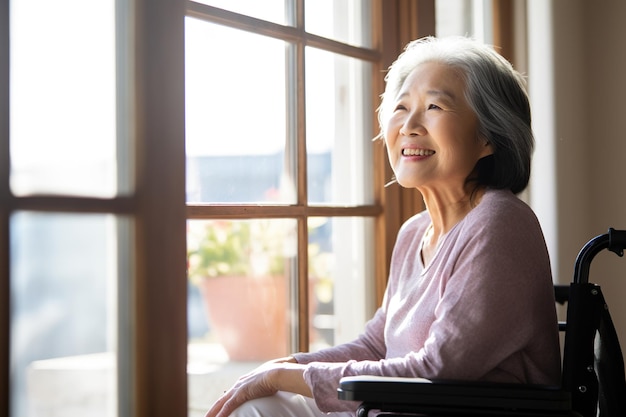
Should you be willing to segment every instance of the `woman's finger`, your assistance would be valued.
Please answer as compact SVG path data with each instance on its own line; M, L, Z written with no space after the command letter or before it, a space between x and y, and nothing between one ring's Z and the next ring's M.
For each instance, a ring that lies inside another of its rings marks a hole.
M220 412L223 408L226 402L230 399L232 390L227 390L229 391L225 391L223 395L217 400L207 412L204 417L217 417L220 413Z
M236 390L238 391L236 394L230 395L221 408L219 412L215 417L227 417L236 409L250 399L240 393L241 390Z

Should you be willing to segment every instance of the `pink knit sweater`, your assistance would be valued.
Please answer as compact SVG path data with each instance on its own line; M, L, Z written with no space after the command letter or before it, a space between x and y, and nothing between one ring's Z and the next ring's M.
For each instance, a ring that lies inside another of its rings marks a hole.
M558 384L560 377L560 360L558 334L549 258L540 226L532 210L509 191L488 190L478 205L443 237L430 264L424 267L419 253L422 237L430 222L429 213L423 212L409 219L400 230L393 253L388 285L382 305L365 327L364 333L352 342L312 353L300 353L293 356L299 363L308 364L304 375L320 410L327 412L353 410L357 404L337 400L337 390L340 377L359 375L377 375L548 384Z

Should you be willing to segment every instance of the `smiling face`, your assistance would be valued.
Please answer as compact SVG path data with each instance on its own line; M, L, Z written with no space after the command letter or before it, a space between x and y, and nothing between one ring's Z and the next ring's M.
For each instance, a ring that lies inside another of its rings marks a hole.
M384 134L389 159L398 183L404 187L417 188L423 193L434 192L438 193L450 191L456 193L469 194L466 182L479 159L493 153L490 145L478 135L478 119L465 98L465 82L458 72L449 66L436 62L427 62L419 65L411 72L404 82L394 102L393 110L385 126Z

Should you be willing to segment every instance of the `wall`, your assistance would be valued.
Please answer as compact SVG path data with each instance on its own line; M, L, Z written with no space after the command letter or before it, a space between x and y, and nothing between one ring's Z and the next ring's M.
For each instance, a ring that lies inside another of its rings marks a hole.
M586 141L586 148L591 168L589 172L590 183L588 188L580 191L589 196L590 204L589 229L594 232L604 232L609 226L626 229L626 196L624 182L626 171L626 67L626 51L624 44L626 37L626 2L619 0L594 2L583 2L586 76L584 82L588 85L586 102L589 114L589 121ZM592 266L591 273L599 284L603 285L603 290L619 333L622 346L626 347L626 304L623 300L626 296L626 259L607 252L598 257L597 262Z
M528 0L529 83L532 97L536 136L538 142L531 194L531 205L536 208L550 247L555 273L559 282L570 282L573 272L574 260L580 248L591 237L604 233L611 227L626 229L626 195L623 183L626 148L626 50L623 46L626 36L626 2L615 0L592 2L581 0ZM626 276L626 260L604 250L592 263L590 280L602 286L623 346L626 346Z

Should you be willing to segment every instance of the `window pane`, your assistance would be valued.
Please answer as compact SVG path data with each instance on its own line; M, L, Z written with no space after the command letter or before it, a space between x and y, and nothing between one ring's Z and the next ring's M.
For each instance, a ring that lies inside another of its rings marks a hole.
M289 0L235 0L193 0L193 1L220 8L242 14L280 24L286 24L286 10L285 5Z
M447 0L435 0L436 12L436 29L437 35L442 37L447 36L471 35L473 32L472 6L473 0L457 0L453 1Z
M292 319L291 284L295 269L296 243L296 221L289 219L262 219L243 221L218 220L210 221L188 221L189 280L188 325L190 344L188 370L189 374L190 410L205 411L244 371L270 359L285 356L292 351L291 337Z
M368 204L373 201L372 178L372 138L375 136L371 130L372 122L370 95L371 87L371 64L360 60L339 55L313 48L306 48L306 54L307 122L306 126L308 161L308 184L309 202L313 204L348 205Z
M115 39L114 0L83 1L79 0L33 0L29 1L11 1L11 63L10 68L11 84L10 107L11 189L17 195L39 193L110 197L116 193L115 98Z
M375 307L366 301L373 299L373 252L371 243L373 234L373 220L368 218L309 218L309 240L310 320L310 350L314 351L352 340L362 333L365 323L372 315Z
M11 333L10 337L12 417L54 415L117 416L116 331L117 290L116 285L115 220L109 215L72 215L20 212L12 216L10 225L11 241Z
M309 0L305 2L305 26L307 32L357 46L371 47L371 43L369 33L371 29L370 0Z
M493 29L492 2L480 0L435 0L436 14L436 34L441 37L448 36L470 36L483 42L491 44L493 41Z
M285 52L285 42L188 18L186 22L186 138L187 160L187 202L262 202L295 203L295 193L284 161L286 157Z

